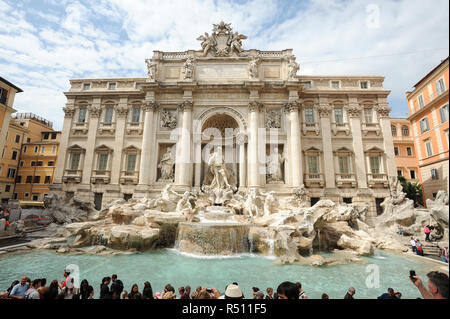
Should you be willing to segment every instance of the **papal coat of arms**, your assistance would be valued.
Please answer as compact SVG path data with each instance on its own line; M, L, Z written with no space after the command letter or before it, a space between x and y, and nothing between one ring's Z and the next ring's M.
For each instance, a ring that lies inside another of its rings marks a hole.
M213 24L213 29L211 37L207 32L196 39L202 41L201 46L202 46L204 57L210 52L215 56L228 56L235 51L239 56L243 52L242 45L242 40L248 37L233 31L230 25L222 21L218 24Z

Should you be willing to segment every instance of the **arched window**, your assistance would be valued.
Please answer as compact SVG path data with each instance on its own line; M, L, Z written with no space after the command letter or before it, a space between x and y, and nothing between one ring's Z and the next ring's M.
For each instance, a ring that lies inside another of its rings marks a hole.
M404 125L403 127L402 125L402 135L405 136L409 136L409 130L408 126Z
M397 131L395 126L393 125L391 125L392 136L395 136L393 137L397 136Z

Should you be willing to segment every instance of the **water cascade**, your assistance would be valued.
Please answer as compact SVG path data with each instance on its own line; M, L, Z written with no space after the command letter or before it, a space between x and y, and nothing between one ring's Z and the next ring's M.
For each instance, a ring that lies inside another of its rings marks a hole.
M249 236L249 225L245 224L217 223L192 223L184 222L179 224L177 237L175 245L175 249L181 252L203 255L231 255L243 253L247 253L250 251Z

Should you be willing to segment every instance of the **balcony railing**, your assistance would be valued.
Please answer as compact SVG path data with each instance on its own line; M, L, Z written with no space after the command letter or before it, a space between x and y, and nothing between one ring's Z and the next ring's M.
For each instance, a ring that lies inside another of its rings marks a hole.
M313 132L317 135L321 134L320 133L320 126L318 122L311 123L305 122L303 122L302 125L302 129L303 135L307 135L308 132Z
M357 185L356 176L355 174L347 173L339 173L337 174L336 175L336 181L337 187L341 187L345 186L356 187Z
M99 124L98 131L100 135L104 135L113 134L115 133L115 129L116 125L114 122L100 122Z
M67 169L64 171L63 182L66 183L72 182L75 183L80 183L82 178L82 172L84 171L80 170Z
M128 122L126 128L126 134L129 135L142 135L143 131L143 122Z
M348 123L338 123L334 122L331 124L331 128L333 135L337 135L338 132L343 132L347 135L351 134L350 133L350 128Z
M368 135L369 132L374 132L378 136L380 135L381 131L379 123L362 123L362 131L364 135Z
M72 130L72 134L77 135L77 134L86 135L88 132L88 122L75 122L73 125Z
M91 183L94 184L101 183L106 184L110 183L111 175L111 171L109 170L95 170L94 169L93 174L91 177Z
M377 185L381 185L384 187L388 187L388 181L387 174L381 173L370 173L372 174L367 174L369 187L373 187Z
M324 187L324 178L322 173L307 173L305 174L304 175L304 180L307 187L316 186Z
M120 183L123 184L131 184L135 185L138 184L139 180L139 171L122 171L121 174L120 179Z

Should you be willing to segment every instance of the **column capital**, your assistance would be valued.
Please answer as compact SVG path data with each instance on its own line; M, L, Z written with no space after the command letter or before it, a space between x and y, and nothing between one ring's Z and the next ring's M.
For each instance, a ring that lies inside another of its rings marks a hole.
M193 101L191 100L186 100L178 104L178 109L180 112L184 112L186 110L192 110L193 106Z
M144 112L153 111L158 109L159 108L159 104L154 101L145 101L143 104L143 108Z
M115 109L116 112L118 117L126 117L129 111L129 107L127 106L117 106Z
M247 134L243 133L244 132L239 132L237 135L236 140L237 144L241 145L245 145L243 144L248 143L248 138Z
M62 108L65 114L65 118L71 118L73 117L75 112L75 108L74 105L67 105L67 106Z
M299 111L301 107L301 103L300 100L297 99L295 100L290 101L284 105L284 108L286 112L292 112L296 111L297 112Z
M256 100L252 100L254 101L250 101L248 105L250 112L261 111L264 106L262 103Z
M88 107L89 115L90 117L94 117L96 118L100 117L101 112L102 110L100 106L92 105Z
M347 112L349 117L359 117L361 116L362 108L358 103L349 103L347 107Z
M328 118L332 111L332 108L330 104L328 103L321 103L320 105L319 103L318 110L319 116L322 118Z
M389 118L389 114L392 109L392 108L389 107L387 103L380 103L376 105L375 106L374 108L376 111L380 116L380 117Z

